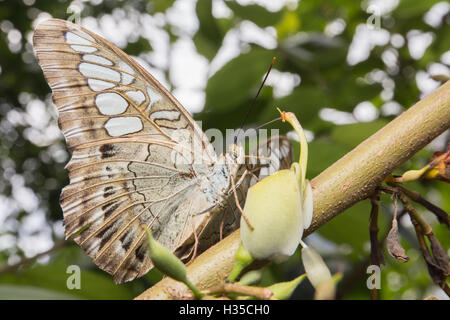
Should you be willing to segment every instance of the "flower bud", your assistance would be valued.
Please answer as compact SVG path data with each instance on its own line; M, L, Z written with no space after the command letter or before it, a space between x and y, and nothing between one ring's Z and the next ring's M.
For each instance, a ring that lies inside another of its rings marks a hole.
M417 180L422 177L423 174L431 168L428 165L423 168L419 170L411 170L404 172L402 176L399 178L395 180L398 182L408 182Z
M260 281L264 272L264 269L259 269L257 270L253 270L246 273L241 277L238 283L240 285L245 286L254 284Z
M227 280L231 282L235 281L236 279L242 271L242 270L252 263L254 259L252 256L241 243L235 255L235 259L233 268Z
M278 109L284 121L288 121L298 134L300 143L300 154L298 163L294 162L290 169L280 170L263 179L251 187L248 191L241 221L241 238L243 245L255 259L269 259L278 262L282 261L293 254L301 241L304 229L310 226L313 215L313 197L311 185L306 178L306 174L308 151L307 141L303 129L294 114L289 112L283 112ZM250 228L246 221L250 222L253 228Z
M330 279L320 282L316 289L314 297L315 300L331 300L335 299L337 283L341 281L342 279L342 273L338 272L339 273L334 274L331 279Z
M315 292L314 299L317 300L331 300L335 299L336 289L335 281L331 278L330 279L320 282L317 286Z
M301 190L299 183L300 171L300 166L295 162L290 169L281 170L263 179L254 185L248 190L247 197L244 208L244 213L254 228L252 231L241 216L241 239L245 248L249 251L252 256L257 259L270 259L276 261L282 261L293 254L298 246L303 233L303 223L304 219L302 213L303 208Z
M275 298L280 300L284 300L289 299L292 294L297 287L303 280L306 276L306 274L303 274L298 277L290 281L277 283L268 287L267 288L271 290Z
M201 298L201 294L197 288L188 280L185 265L171 252L166 248L160 244L155 240L146 226L145 225L149 247L149 253L151 260L153 264L159 271L173 279L182 282L188 286L197 298Z
M304 267L306 273L309 280L313 286L317 289L319 284L325 281L332 279L331 274L328 268L322 258L312 247L304 246L302 249L302 260Z

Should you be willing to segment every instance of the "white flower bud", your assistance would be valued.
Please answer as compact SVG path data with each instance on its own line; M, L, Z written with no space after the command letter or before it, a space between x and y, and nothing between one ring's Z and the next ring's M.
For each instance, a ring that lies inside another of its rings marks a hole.
M329 281L331 278L331 274L329 270L321 256L311 247L305 246L302 250L302 261L309 280L314 287L317 288L319 284L325 281Z
M244 209L244 213L255 229L251 230L243 218L241 218L241 238L244 246L255 259L271 259L277 261L281 261L293 254L298 246L303 233L303 225L304 219L302 213L303 208L299 175L299 167L297 163L294 163L290 170L281 170L263 179L249 189Z
M246 250L256 259L269 259L279 262L284 260L293 254L301 241L304 229L310 226L313 215L313 197L311 185L306 178L307 158L308 150L306 138L302 127L293 113L286 113L279 110L283 119L291 124L299 136L301 149L298 163L293 163L290 169L280 170L263 179L251 187L248 191L244 209L244 214L241 218L241 240ZM245 216L253 228L248 225L244 216Z

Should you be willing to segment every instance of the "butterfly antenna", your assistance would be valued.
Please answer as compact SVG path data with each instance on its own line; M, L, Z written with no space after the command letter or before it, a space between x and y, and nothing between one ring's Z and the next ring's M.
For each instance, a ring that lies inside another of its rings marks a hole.
M282 117L277 117L279 118L276 118L265 123L257 127L256 130L257 130L266 126L277 121L282 120Z
M275 62L276 58L277 57L273 57L272 61L269 67L261 84L247 112L240 127L240 129L242 129L250 113L250 112L254 106L257 99L262 89L271 70ZM237 141L237 136L235 136L234 138L234 142L236 145Z

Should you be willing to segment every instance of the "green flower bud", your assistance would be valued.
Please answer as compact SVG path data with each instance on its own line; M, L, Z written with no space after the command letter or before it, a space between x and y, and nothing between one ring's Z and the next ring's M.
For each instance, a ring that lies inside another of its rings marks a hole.
M149 247L149 254L152 262L155 267L161 272L167 276L175 280L182 282L188 286L194 294L197 299L200 299L202 295L200 292L188 279L185 265L171 252L166 248L157 242L153 237L149 230L145 225Z
M313 286L317 289L319 284L325 281L331 280L331 274L329 270L321 256L312 248L305 245L302 249L302 261L308 278Z
M254 259L252 256L241 243L236 253L235 258L234 265L232 270L228 278L228 281L232 282L236 280L236 279L242 271L242 270L248 266L252 263Z
M257 270L253 270L246 273L242 276L238 283L238 284L243 286L250 285L254 284L260 281L262 277L264 270L265 269L259 269Z
M289 299L292 294L296 288L303 280L306 276L306 274L304 274L290 281L277 283L268 287L267 288L271 290L273 294L276 299L284 300Z

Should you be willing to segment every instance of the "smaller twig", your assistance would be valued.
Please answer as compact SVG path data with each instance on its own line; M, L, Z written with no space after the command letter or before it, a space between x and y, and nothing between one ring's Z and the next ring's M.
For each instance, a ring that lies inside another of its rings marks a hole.
M68 244L69 242L65 240L58 242L51 248L50 249L35 255L35 256L27 258L24 258L18 262L14 264L10 265L6 265L1 268L0 269L0 274L10 272L15 270L22 266L27 264L41 257L51 253L55 251Z
M429 224L428 225L419 213L418 213L409 201L402 189L400 188L396 185L395 187L390 187L382 186L378 187L378 190L388 193L393 194L397 194L399 198L403 204L408 213L414 218L421 227L422 228L422 232L426 235L433 234L433 230Z
M443 289L444 291L447 295L448 296L450 297L450 287L446 284L444 284Z
M240 205L236 190L236 188L233 175L230 175L230 179L232 186L234 196L236 205L242 216L249 227L253 232L254 228L251 223L250 223L241 206ZM231 172L231 168L229 167L230 172Z
M398 192L398 190L397 189L393 187L383 186L378 186L377 189L378 190L382 192L390 194L394 194Z
M370 258L371 264L380 266L381 264L385 264L384 258L381 249L380 244L378 240L378 232L379 230L378 225L378 221L379 205L380 197L379 192L375 192L375 193L370 199L372 205L370 215L370 222L369 229L371 249L370 254ZM379 289L375 288L370 289L370 294L371 300L378 300L378 290Z
M260 179L251 171L249 171L249 172L256 181L257 182L259 182Z
M446 225L450 228L450 215L447 213L442 209L430 202L423 198L418 192L408 189L402 185L398 184L396 184L396 188L397 188L412 200L422 205L436 216L440 223L442 223Z
M422 217L415 209L412 205L408 200L404 193L399 190L398 195L405 208L409 213L417 222L420 226L424 235L429 236L433 234L433 230L432 228Z
M434 235L433 230L415 210L404 194L400 192L399 196L410 216L417 235L421 251L426 263L430 275L433 281L443 289L448 295L448 290L446 287L445 279L450 275L450 268L448 262L448 257L445 250ZM426 235L430 243L431 252L425 241L425 237Z
M265 300L271 299L274 296L271 290L267 288L240 285L236 283L224 283L219 285L212 287L204 291L206 295L229 294L237 294L241 295L254 297L258 299Z
M378 240L378 231L379 233L378 222L379 203L380 199L379 194L377 191L370 199L372 205L370 215L370 224L369 229L370 233L371 253L370 258L371 256L371 263L376 265L385 264L384 258L382 254L380 244Z

